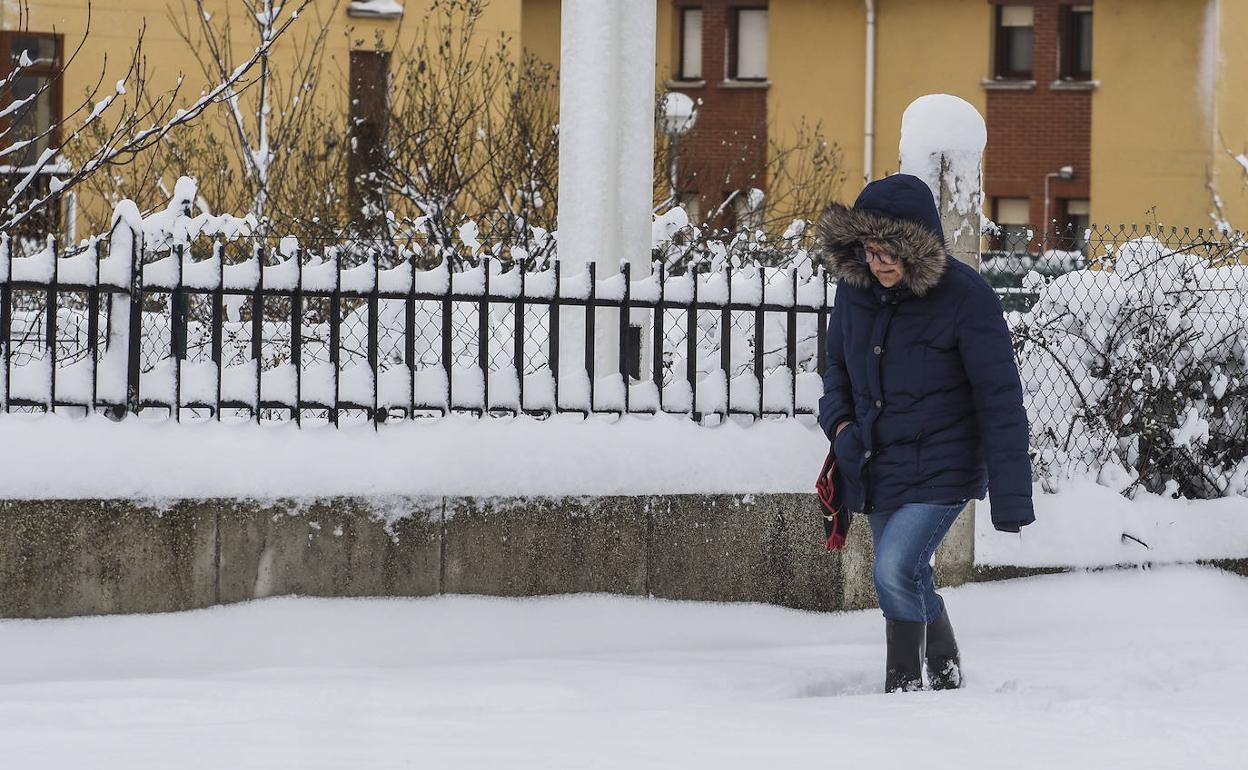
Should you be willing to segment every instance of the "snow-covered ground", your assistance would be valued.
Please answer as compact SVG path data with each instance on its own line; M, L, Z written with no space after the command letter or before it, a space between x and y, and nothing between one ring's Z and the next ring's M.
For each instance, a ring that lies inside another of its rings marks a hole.
M276 599L181 614L0 622L0 754L5 768L231 768L694 768L853 767L996 768L1243 768L1248 752L1248 659L1241 648L1248 633L1248 580L1212 569L1174 567L1154 570L1060 575L963 587L945 592L964 652L969 687L964 691L882 696L882 623L876 611L824 615L753 605L721 605L596 596L520 600L465 597L395 600Z
M990 504L986 501L977 507L975 559L977 564L996 566L1022 566L1099 567L1126 564L1157 564L1212 559L1248 559L1248 498L1240 496L1206 500L1177 499L1140 491L1132 500L1091 480L1065 480L1056 494L1044 494L1037 484L1034 493L1037 522L1016 535L997 532L991 527Z

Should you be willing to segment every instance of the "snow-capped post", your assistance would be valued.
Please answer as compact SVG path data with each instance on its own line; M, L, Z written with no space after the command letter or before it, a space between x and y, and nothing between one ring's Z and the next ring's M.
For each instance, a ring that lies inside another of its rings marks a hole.
M654 91L656 21L656 0L566 0L562 3L559 141L559 188L558 227L560 264L565 286L583 273L588 262L596 262L600 277L612 277L624 262L631 265L634 280L649 274L652 230ZM605 312L596 321L596 372L618 372L619 314ZM585 370L581 344L584 340L583 319L565 310L561 367L566 371Z
M949 248L955 257L979 269L982 197L982 158L986 142L986 124L974 106L960 98L945 94L932 94L918 98L909 105L903 114L900 148L900 171L924 178L936 198Z
M986 142L986 126L983 118L973 105L955 96L944 94L929 94L914 100L903 113L900 147L900 171L925 179L936 200L948 246L953 256L979 270L980 265L980 240L983 197L982 186L982 158ZM969 582L972 578L974 555L974 504L973 500L950 530L936 556L938 579L944 586Z

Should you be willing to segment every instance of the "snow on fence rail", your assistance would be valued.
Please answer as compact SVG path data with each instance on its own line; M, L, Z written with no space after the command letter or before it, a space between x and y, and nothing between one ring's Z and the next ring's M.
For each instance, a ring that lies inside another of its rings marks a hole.
M547 414L558 412L648 413L774 415L812 414L817 406L831 284L822 270L759 267L673 274L660 264L651 275L635 280L627 264L616 274L599 276L593 263L582 273L563 278L557 260L538 270L521 259L505 263L487 256L453 271L445 262L426 270L407 258L384 267L376 253L351 266L331 251L314 254L286 238L275 246L246 236L177 244L162 252L144 248L138 233L121 223L108 239L70 256L59 253L55 244L29 257L0 254L0 338L4 343L0 388L5 411L74 407L120 415L158 408L181 420L185 416L338 421L343 413L375 421L453 411ZM598 329L614 321L620 333L608 341Z

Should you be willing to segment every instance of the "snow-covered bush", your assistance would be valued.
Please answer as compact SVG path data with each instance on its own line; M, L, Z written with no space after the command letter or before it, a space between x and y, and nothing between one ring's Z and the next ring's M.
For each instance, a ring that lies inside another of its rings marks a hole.
M1236 252L1170 250L1154 237L1130 240L1092 269L1078 270L1050 279L1031 273L1024 285L1038 291L1038 302L1030 312L1014 316L1012 322L1032 427L1032 444L1038 474L1050 483L1069 474L1095 473L1106 484L1124 491L1136 488L1201 497L1248 493L1248 271Z

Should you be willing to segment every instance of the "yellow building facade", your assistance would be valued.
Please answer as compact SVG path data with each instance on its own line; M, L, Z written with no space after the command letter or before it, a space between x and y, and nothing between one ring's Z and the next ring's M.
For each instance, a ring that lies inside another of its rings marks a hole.
M863 180L896 171L901 114L914 97L935 92L954 94L976 106L989 119L988 214L1039 220L1041 211L1073 221L1209 227L1218 197L1223 218L1242 227L1248 222L1248 51L1235 37L1248 26L1248 3L1231 0L1096 0L1090 3L1012 3L966 0L659 0L656 87L687 91L708 105L706 129L764 104L765 134L781 142L803 121L817 123L842 152L845 198L852 198ZM87 0L33 0L25 17L14 2L0 3L0 25L11 37L25 24L29 32L60 35L63 56L82 45L61 86L59 112L72 113L95 82L117 79L142 28L150 91L171 89L180 73L188 76L184 94L197 94L204 78L174 26L191 0L113 0L93 3L90 34L85 37ZM346 78L351 51L410 44L430 0L400 0L402 16L368 16L368 0L315 0L310 17L299 21L275 52L276 67L296 56L305 32L322 19L329 25L322 78ZM492 0L479 26L483 39L507 34L521 48L553 63L559 54L559 0ZM765 72L738 78L726 69L736 67L736 20L742 11L761 11L750 24L765 24ZM207 7L215 17L234 16L236 60L245 56L255 41L245 34L240 0L208 0ZM703 25L695 39L706 49L696 78L683 78L680 69L690 67L691 18ZM1088 31L1091 64L1074 62L1072 49ZM1004 57L1035 56L1027 70L1008 71ZM1075 170L1073 181L1053 176L1067 164ZM1047 174L1053 200L1038 201Z
M1237 34L1248 21L1248 6L1233 0L1174 2L1170 0L1098 0L1096 37L1098 89L1093 96L1092 168L1094 211L1102 221L1155 221L1174 226L1209 226L1216 193L1222 199L1227 219L1243 228L1248 219L1245 169L1232 157L1248 148L1248 55Z

